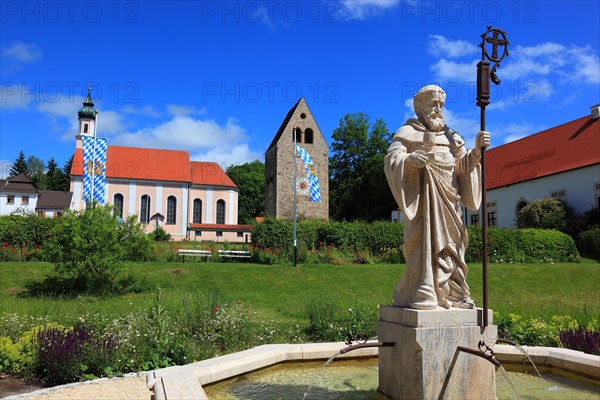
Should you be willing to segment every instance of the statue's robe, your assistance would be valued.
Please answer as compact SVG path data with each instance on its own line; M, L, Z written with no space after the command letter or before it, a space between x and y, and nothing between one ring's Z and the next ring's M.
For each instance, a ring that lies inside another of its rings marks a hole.
M452 307L473 308L473 304L466 279L468 270L464 257L468 242L467 232L462 220L460 201L469 209L478 210L481 200L481 172L480 157L465 149L464 140L455 132L445 127L441 132L435 132L434 147L423 145L424 134L427 130L417 119L409 119L406 124L397 131L385 159L385 172L390 187L397 202L405 217L403 253L407 263L407 268L395 291L394 305L419 309L435 309L439 306L446 308ZM429 153L428 162L422 169L405 160L417 149Z

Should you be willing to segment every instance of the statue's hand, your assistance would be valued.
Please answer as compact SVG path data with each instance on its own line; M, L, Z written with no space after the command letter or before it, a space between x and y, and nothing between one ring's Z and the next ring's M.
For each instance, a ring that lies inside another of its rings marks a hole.
M406 162L420 168L424 167L427 163L428 162L428 158L426 154L419 150L417 150L409 155L406 160Z
M481 155L481 148L486 149L489 147L490 143L490 133L486 131L479 131L476 137L475 143L475 147L473 151L477 157Z

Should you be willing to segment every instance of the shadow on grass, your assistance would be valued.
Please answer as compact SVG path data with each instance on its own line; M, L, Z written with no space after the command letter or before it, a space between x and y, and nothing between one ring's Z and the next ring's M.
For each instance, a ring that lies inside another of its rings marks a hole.
M113 283L103 282L92 284L81 278L77 277L65 277L57 275L50 275L39 281L30 281L25 284L26 291L19 293L19 297L39 297L62 298L74 298L83 295L90 295L103 297L133 293L140 293L153 290L152 286L146 278L135 278L131 275L118 279Z

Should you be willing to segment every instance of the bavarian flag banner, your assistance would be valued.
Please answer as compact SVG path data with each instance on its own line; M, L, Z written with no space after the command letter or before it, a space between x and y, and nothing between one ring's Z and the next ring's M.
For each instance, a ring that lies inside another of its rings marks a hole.
M320 187L318 177L317 177L312 158L306 150L296 144L296 150L299 155L301 160L304 165L308 178L309 188L310 190L309 201L316 202L321 202Z
M100 204L105 204L106 168L107 139L89 137L83 136L83 158L84 168L83 185L84 199L86 203L94 201Z

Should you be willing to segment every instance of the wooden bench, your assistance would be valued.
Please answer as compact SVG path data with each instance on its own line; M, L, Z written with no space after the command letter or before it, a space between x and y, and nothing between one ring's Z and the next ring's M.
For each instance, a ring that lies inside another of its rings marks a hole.
M213 256L212 255L211 251L207 250L182 249L178 249L178 255L182 257L182 262L185 262L185 258L188 257L204 257L206 261L209 257Z
M219 256L219 257L228 258L251 258L250 252L249 251L241 250L218 250Z

